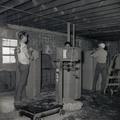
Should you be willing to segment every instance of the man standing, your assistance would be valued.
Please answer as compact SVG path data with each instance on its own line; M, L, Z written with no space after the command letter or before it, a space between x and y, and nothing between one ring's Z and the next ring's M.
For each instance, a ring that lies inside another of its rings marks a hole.
M96 87L97 81L99 77L99 73L100 74L102 75L101 88L101 93L104 93L104 90L106 82L106 73L107 75L106 70L106 65L107 55L107 51L103 49L105 48L105 44L104 43L100 43L99 45L98 43L98 49L90 56L93 56L96 60L97 64L96 65L94 78L93 83L93 87L92 88L94 92L96 91Z
M27 83L28 76L29 72L30 56L28 50L27 44L28 40L28 35L27 33L22 31L23 32L19 32L18 37L18 45L15 51L16 58L17 64L17 79L16 83L17 83L16 87L15 96L15 106L17 109L17 107L19 108L22 104L23 94L24 94Z

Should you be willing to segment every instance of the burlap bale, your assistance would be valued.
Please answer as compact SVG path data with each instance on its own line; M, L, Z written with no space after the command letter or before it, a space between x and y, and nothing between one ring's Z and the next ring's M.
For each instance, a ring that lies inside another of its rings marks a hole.
M18 117L13 120L32 120L29 118L24 116L22 117Z
M74 101L76 102L66 103L63 105L63 109L66 111L73 111L80 110L82 108L83 104L83 103L79 101Z
M8 113L14 110L14 97L10 96L4 96L6 97L1 97L0 100L0 113Z

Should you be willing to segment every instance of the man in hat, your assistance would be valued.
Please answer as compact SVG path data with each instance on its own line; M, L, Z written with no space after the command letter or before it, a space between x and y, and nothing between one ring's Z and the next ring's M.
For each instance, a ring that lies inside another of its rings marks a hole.
M98 47L96 51L92 54L90 55L93 56L96 60L97 64L96 65L94 78L93 83L93 87L92 88L94 92L96 91L96 87L97 81L99 77L99 75L100 73L102 77L101 86L101 93L104 93L104 90L106 82L106 73L107 75L106 70L106 65L107 55L107 51L103 48L105 48L105 44L104 43L100 43L99 45L98 43Z
M15 50L16 59L17 63L17 79L16 83L17 83L16 87L15 96L15 103L14 103L16 108L19 108L22 104L23 97L27 83L28 76L29 72L30 58L30 56L29 51L27 46L28 38L28 34L26 32L22 31L18 33L18 45L16 49Z

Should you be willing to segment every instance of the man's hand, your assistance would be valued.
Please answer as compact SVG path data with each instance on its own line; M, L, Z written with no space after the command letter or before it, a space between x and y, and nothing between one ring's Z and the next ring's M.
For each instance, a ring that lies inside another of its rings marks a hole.
M21 51L19 47L17 48L16 49L17 54L18 53L22 52Z
M34 57L32 56L30 56L29 60L30 58L30 62L34 60Z

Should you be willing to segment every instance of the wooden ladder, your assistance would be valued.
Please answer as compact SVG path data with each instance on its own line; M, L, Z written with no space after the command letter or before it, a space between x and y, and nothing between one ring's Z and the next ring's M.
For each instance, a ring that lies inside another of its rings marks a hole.
M112 96L115 92L118 92L118 90L120 87L120 69L115 69L114 67L115 61L118 55L118 54L114 56L112 60L108 69L107 77L106 84L104 91L104 94L108 93Z

